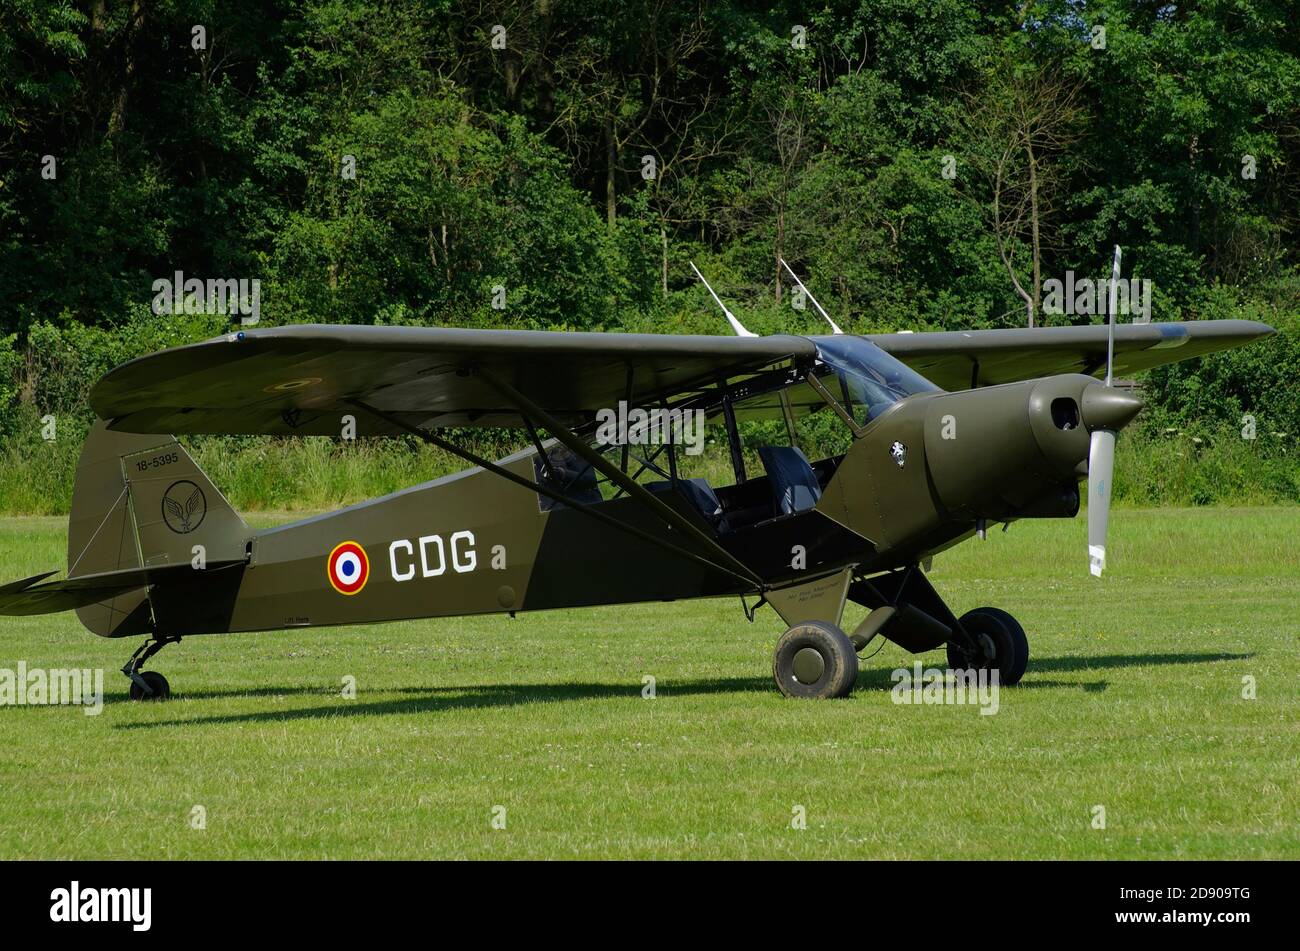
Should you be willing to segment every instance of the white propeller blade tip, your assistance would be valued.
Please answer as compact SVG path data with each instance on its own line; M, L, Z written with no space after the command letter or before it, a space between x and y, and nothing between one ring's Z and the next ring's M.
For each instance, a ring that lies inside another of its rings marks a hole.
M1090 566L1091 574L1097 577L1101 577L1105 564L1105 546L1089 546Z

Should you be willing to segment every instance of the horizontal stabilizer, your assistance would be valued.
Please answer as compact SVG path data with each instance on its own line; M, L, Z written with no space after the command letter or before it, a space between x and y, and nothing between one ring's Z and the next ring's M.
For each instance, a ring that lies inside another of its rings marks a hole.
M44 584L37 583L57 573L51 571L0 587L0 615L20 616L45 614L74 609L109 599L125 592L179 577L191 577L198 570L187 564L125 569L82 576ZM244 560L209 563L202 571L211 572L243 565Z
M25 579L0 586L0 595L18 592L22 591L41 581L58 573L57 569L35 575Z

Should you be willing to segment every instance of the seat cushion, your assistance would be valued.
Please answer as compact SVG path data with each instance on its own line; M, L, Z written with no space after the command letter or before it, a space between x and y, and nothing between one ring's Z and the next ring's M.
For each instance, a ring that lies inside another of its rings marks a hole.
M820 498L821 489L815 473L806 457L798 447L763 446L757 451L769 476L774 508L776 515L786 515L812 508Z
M535 456L533 460L535 477L540 485L557 492L576 502L591 505L601 503L603 498L597 482L596 472L593 467L562 446L551 446L548 452L548 460L555 479L548 479L541 457ZM539 496L541 511L568 507L545 496Z
M727 526L722 506L715 492L705 479L701 478L679 479L676 484L679 492L688 499L695 508L719 531L727 531ZM668 481L653 481L645 484L645 488L652 492L659 493L672 491L672 483Z

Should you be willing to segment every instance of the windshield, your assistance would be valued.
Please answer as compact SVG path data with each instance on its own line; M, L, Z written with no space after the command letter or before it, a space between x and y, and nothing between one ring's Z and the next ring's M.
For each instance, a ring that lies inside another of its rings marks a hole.
M841 400L857 422L863 426L901 400L916 393L940 391L938 387L865 338L848 335L814 338L820 359L829 372L821 377L831 393ZM831 381L831 373L839 380Z

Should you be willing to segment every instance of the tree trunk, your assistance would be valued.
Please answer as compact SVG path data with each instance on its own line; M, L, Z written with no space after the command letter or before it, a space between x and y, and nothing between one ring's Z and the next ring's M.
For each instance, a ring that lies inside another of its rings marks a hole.
M783 255L784 223L784 205L778 208L776 236L774 255L775 289L775 302L778 308L781 304L782 298L781 259Z
M545 57L539 57L535 82L537 111L549 121L555 116L554 100L555 80L552 60ZM535 7L540 23L540 42L543 48L551 34L551 22L552 12L549 0L539 0Z
M108 137L112 138L121 133L124 128L126 119L126 111L130 85L135 71L135 63L133 47L134 34L140 18L140 0L133 0L131 17L125 29L123 37L124 62L123 75L113 100L108 127Z
M1031 141L1027 147L1030 194L1030 206L1032 245L1032 277L1031 298L1028 323L1029 328L1034 327L1036 314L1041 310L1041 260L1040 227L1038 199L1038 184L1036 158Z
M661 243L661 282L662 292L665 298L668 296L668 240L666 230L661 221L660 229Z
M616 222L616 181L615 176L617 156L614 135L614 120L612 115L607 115L605 123L605 133L607 168L606 173L606 204L607 224L612 229Z
M518 53L513 50L507 50L505 57L505 67L504 71L505 85L505 97L508 108L512 111L517 111L519 101L522 66L522 60Z

